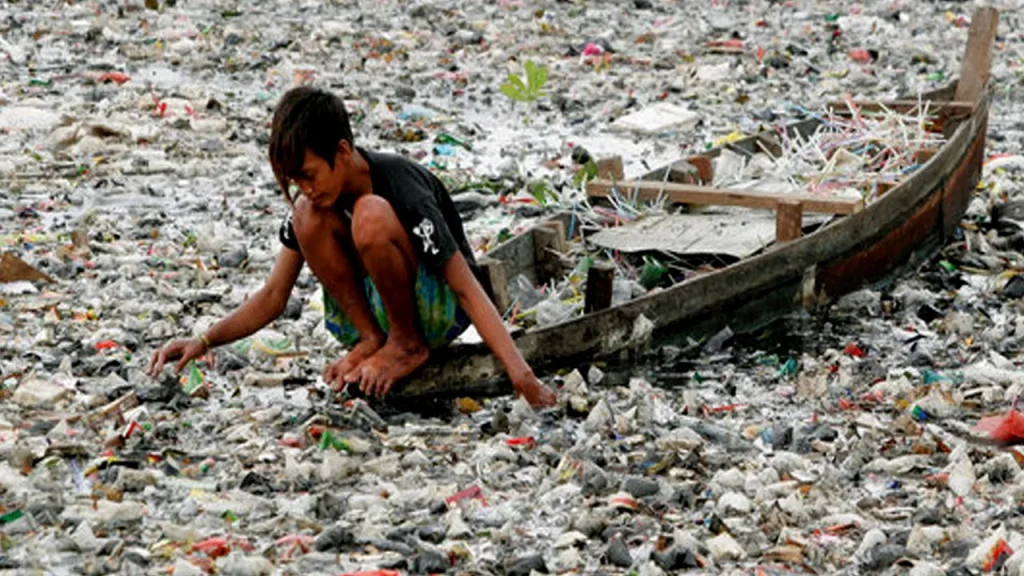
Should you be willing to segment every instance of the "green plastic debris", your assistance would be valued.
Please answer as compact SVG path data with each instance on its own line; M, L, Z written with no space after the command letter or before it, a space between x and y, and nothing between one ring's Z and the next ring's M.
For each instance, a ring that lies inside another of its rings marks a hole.
M935 383L944 381L948 382L952 380L943 374L927 369L923 373L924 384L927 385Z
M929 415L918 405L914 405L911 414L914 419L919 422L925 421L929 419Z
M34 78L29 81L30 86L49 86L53 83L49 80L45 79Z
M595 261L592 256L586 256L582 258L577 266L574 274L581 277L585 277L588 274L589 270L593 265Z
M350 452L350 446L348 442L341 438L337 438L329 431L323 431L319 445L319 449L324 450L331 448L347 452Z
M13 522L19 519L23 516L23 512L21 509L17 509L6 513L0 516L0 524L8 524Z
M828 22L836 22L840 18L840 14L836 13L831 13L833 14L827 14L825 17L825 21Z
M778 355L774 354L768 355L763 355L757 358L757 364L761 365L770 366L777 366L781 363Z
M639 282L646 290L651 290L657 285L667 272L667 268L654 258L645 256L644 259L645 263L640 273Z
M788 358L784 365L782 367L780 371L780 375L787 376L792 375L796 373L798 369L798 365L797 361L793 358Z
M948 271L953 272L957 271L958 269L956 265L946 260L942 260L939 264L943 268Z
M468 143L461 140L447 133L441 133L435 138L434 142L438 144L444 144L462 147L468 151L472 151L472 146Z
M236 522L239 518L230 510L226 510L222 513L221 517L225 520L230 523Z
M194 361L190 363L189 374L188 379L185 385L184 390L188 395L192 395L204 384L205 380L196 363Z

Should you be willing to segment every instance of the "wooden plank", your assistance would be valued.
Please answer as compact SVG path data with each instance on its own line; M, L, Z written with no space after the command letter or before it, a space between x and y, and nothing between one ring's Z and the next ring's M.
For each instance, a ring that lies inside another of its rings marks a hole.
M508 279L504 264L500 261L485 255L476 260L481 272L479 280L485 291L500 313L504 313L511 305L511 298L508 291Z
M966 116L972 113L975 106L974 102L955 101L949 102L923 100L868 101L856 100L851 102L863 112L877 112L885 110L903 114L927 108L930 112L941 115ZM848 115L852 114L846 101L831 101L827 105L835 114Z
M620 180L625 179L623 162L621 156L612 156L614 157L605 158L597 161L597 178L601 179Z
M595 180L587 185L587 194L591 197L609 197L616 186L622 196L632 197L635 192L644 201L656 200L660 195L674 203L714 205L741 206L774 210L780 201L789 200L801 202L805 211L812 212L845 215L853 214L862 210L864 206L863 199L857 199L799 194L776 194L753 190L723 189L686 184L634 181L626 181L615 183L605 180Z
M535 252L535 265L538 283L544 284L552 280L559 280L565 274L561 256L566 252L567 248L564 223L557 221L547 221L532 229Z
M782 200L777 204L776 225L776 244L787 242L798 239L802 234L802 213L803 209L801 201L791 200Z
M589 313L606 309L611 307L615 272L615 266L606 262L595 262L588 271L585 296L584 312Z
M962 61L959 82L954 100L974 103L978 102L988 88L992 56L992 51L998 25L998 11L990 7L977 9L973 16L964 56Z
M710 185L713 181L713 167L710 157L702 155L698 155L687 158L687 162L696 168L699 177L700 183Z
M638 179L646 181L666 182L688 184L701 184L701 179L698 168L691 163L684 160L678 160L667 166L653 170L642 176Z

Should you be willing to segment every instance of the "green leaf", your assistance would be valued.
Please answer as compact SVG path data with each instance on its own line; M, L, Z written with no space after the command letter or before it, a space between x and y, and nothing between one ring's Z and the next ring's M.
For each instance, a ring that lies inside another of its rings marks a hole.
M597 178L598 172L598 167L595 161L590 160L575 173L574 178L574 183L576 186L580 186L586 182Z
M524 64L524 68L526 73L527 82L532 85L532 79L535 74L536 70L536 66L533 61L528 59Z
M508 77L508 83L514 86L523 93L527 93L527 85L520 79L518 75L510 73Z
M546 82L548 77L548 70L546 66L535 66L532 61L528 61L528 66L527 70L528 78L528 84L531 90L534 94L538 94Z
M551 191L546 182L542 181L536 181L530 184L530 193L542 206L547 205L549 198L553 199L557 199L557 196Z
M501 92L513 100L518 101L522 101L526 99L525 95L511 84L503 84L500 88Z

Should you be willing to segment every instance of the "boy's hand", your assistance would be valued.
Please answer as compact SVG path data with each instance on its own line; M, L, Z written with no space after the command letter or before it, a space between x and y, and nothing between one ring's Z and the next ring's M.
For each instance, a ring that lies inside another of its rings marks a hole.
M175 368L175 373L180 374L188 362L202 357L208 350L204 343L198 339L174 340L154 352L149 365L148 374L155 379L160 373L166 362L181 357ZM212 353L209 358L211 368L214 364Z
M516 394L526 399L532 407L537 408L553 407L557 401L557 397L555 393L538 379L531 373L515 379L513 384Z

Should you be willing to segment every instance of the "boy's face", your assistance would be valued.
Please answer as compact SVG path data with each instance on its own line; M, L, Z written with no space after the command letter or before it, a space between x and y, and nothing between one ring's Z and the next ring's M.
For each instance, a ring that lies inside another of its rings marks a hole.
M322 158L306 149L301 173L293 179L303 195L318 208L329 208L335 204L345 188L346 174L351 157L351 150L347 142L342 141L339 145L334 160L333 168Z

